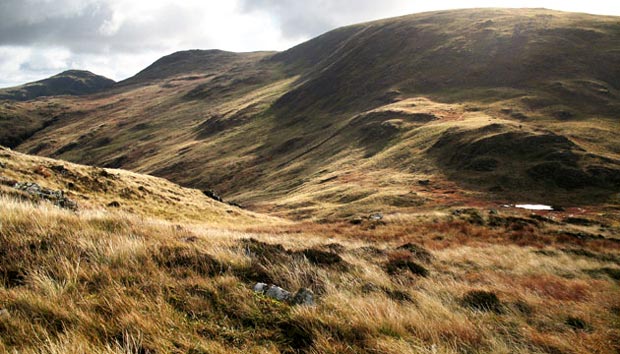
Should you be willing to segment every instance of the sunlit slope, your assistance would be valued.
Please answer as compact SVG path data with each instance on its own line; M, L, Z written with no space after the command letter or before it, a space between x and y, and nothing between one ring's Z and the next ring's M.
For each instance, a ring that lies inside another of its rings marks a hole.
M616 203L620 186L620 142L617 135L620 29L617 18L541 10L488 9L447 11L413 15L340 28L281 53L180 52L161 59L130 80L95 98L49 98L45 104L64 107L56 120L18 146L20 150L99 166L120 167L162 176L187 186L216 189L228 197L258 210L285 211L301 217L310 215L339 216L372 210L395 210L474 199L513 201L534 200L561 204Z
M181 187L164 179L116 169L105 169L75 164L57 160L27 155L0 147L0 194L39 203L57 203L36 192L23 188L16 188L16 184L24 185L31 183L57 193L62 192L64 197L76 203L75 212L98 211L105 213L130 213L138 216L183 222L208 224L213 226L254 225L280 223L277 219L257 214L211 199L199 190Z

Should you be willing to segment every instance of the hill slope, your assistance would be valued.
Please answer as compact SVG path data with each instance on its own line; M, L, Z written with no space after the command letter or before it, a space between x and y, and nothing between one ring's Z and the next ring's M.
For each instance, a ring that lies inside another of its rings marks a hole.
M284 52L236 54L214 51L177 53L162 59L114 90L95 98L51 98L45 104L62 107L57 119L17 146L19 150L100 166L121 167L164 177L187 186L213 188L251 208L299 217L336 218L375 211L395 212L479 200L491 203L529 201L568 205L618 203L620 187L620 142L617 138L620 29L617 18L541 10L486 9L431 12L339 28Z
M253 213L212 199L199 190L184 188L163 179L122 170L105 169L74 164L56 160L27 155L0 147L0 195L36 202L51 202L71 210L119 213L128 213L133 215L164 220L172 220L180 222L209 224L230 227L234 225L258 225L262 223L280 223L277 219Z
M208 199L196 190L184 189L161 179L125 171L87 167L0 149L0 351L27 353L253 353L311 352L322 353L421 353L429 353L496 352L613 353L618 352L618 290L620 247L618 240L583 235L601 230L618 237L620 216L612 210L548 212L534 213L505 208L491 212L477 208L434 211L427 214L386 216L383 220L365 220L358 224L293 223L251 213ZM79 202L77 211L60 202L61 209L31 196L32 188L15 188L11 178L53 189ZM256 282L272 283L294 293L305 288L299 299L274 299L275 293L253 291Z

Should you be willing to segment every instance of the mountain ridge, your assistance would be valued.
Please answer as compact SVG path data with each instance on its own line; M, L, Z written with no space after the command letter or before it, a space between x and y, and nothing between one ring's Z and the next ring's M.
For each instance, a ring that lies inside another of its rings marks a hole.
M261 210L301 216L340 217L361 211L398 210L400 204L414 208L447 200L475 199L496 200L538 199L556 203L605 203L617 200L620 144L614 135L620 104L617 85L620 69L614 64L620 52L620 27L616 18L542 10L485 9L435 12L411 15L339 28L283 52L232 53L220 51L185 51L166 56L116 88L95 99L50 98L48 102L59 105L56 120L16 146L19 150L101 166L126 168L164 177L189 187L214 188L234 200ZM539 145L529 150L510 148L534 141ZM349 175L361 176L357 185L348 184ZM432 187L417 186L417 181L432 180ZM33 112L41 112L35 102L29 105ZM457 189L462 196L447 193Z

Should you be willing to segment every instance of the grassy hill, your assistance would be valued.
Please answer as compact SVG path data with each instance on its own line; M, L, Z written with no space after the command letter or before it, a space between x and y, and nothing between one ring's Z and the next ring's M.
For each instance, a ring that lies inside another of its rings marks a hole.
M116 83L112 80L83 70L69 70L48 78L16 87L0 89L0 100L11 100L24 101L33 99L44 96L73 95L83 95L95 93L108 89Z
M620 142L617 138L620 29L617 18L534 9L481 9L424 13L340 28L280 53L231 53L219 51L186 51L164 57L142 72L99 96L50 98L23 106L26 123L30 114L45 115L49 124L15 146L18 150L98 166L129 169L164 177L188 187L214 188L228 198L256 210L294 218L336 219L379 211L393 213L480 201L491 204L531 201L571 206L617 204L620 190ZM53 117L33 105L60 107ZM7 121L20 121L19 111Z
M571 353L616 353L620 351L620 141L618 137L620 18L537 10L483 9L425 13L339 28L284 52L233 53L214 50L178 52L162 58L137 75L90 96L65 95L0 101L0 146L0 168L0 352L15 353ZM290 291L288 300L253 289L258 282ZM520 208L515 203L550 203L554 210L533 211Z
M499 353L614 353L618 351L620 243L612 238L620 233L617 208L581 209L533 213L520 209L446 208L425 212L387 216L380 220L361 220L359 224L292 222L250 212L209 199L197 190L185 189L161 179L120 170L96 168L18 153L4 148L0 152L0 352L41 353L275 353L292 352L343 353ZM272 283L292 292L304 287L312 290L314 305L298 305L252 291L256 282ZM14 182L34 182L78 202L78 209L62 208L15 187Z

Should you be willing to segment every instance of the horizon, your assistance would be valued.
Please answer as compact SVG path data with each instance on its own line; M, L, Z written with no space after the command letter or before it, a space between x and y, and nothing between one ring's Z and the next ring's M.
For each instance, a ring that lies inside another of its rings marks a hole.
M284 51L334 29L354 24L435 11L500 8L511 9L541 9L611 16L620 16L620 6L595 1L588 4L565 4L558 1L537 2L532 6L533 1L506 1L487 6L491 1L477 1L468 7L455 7L457 1L438 1L431 5L418 5L399 0L390 0L383 7L364 0L356 9L345 14L342 10L350 5L348 0L330 1L318 1L323 8L318 9L307 4L301 5L277 0L254 2L239 0L231 5L206 5L191 1L178 6L167 0L151 2L134 1L132 6L126 6L125 0L63 0L67 4L65 11L34 14L29 13L36 0L19 1L9 0L0 7L6 19L0 27L5 34L0 35L0 88L9 88L41 80L69 70L83 70L112 79L118 82L130 78L162 57L179 51L216 49L233 52ZM214 36L210 32L219 26L224 29ZM91 29L93 23L100 26L95 30ZM210 15L215 23L207 23ZM524 5L520 6L501 6L497 5ZM81 26L89 29L80 30ZM175 30L167 31L172 26Z

